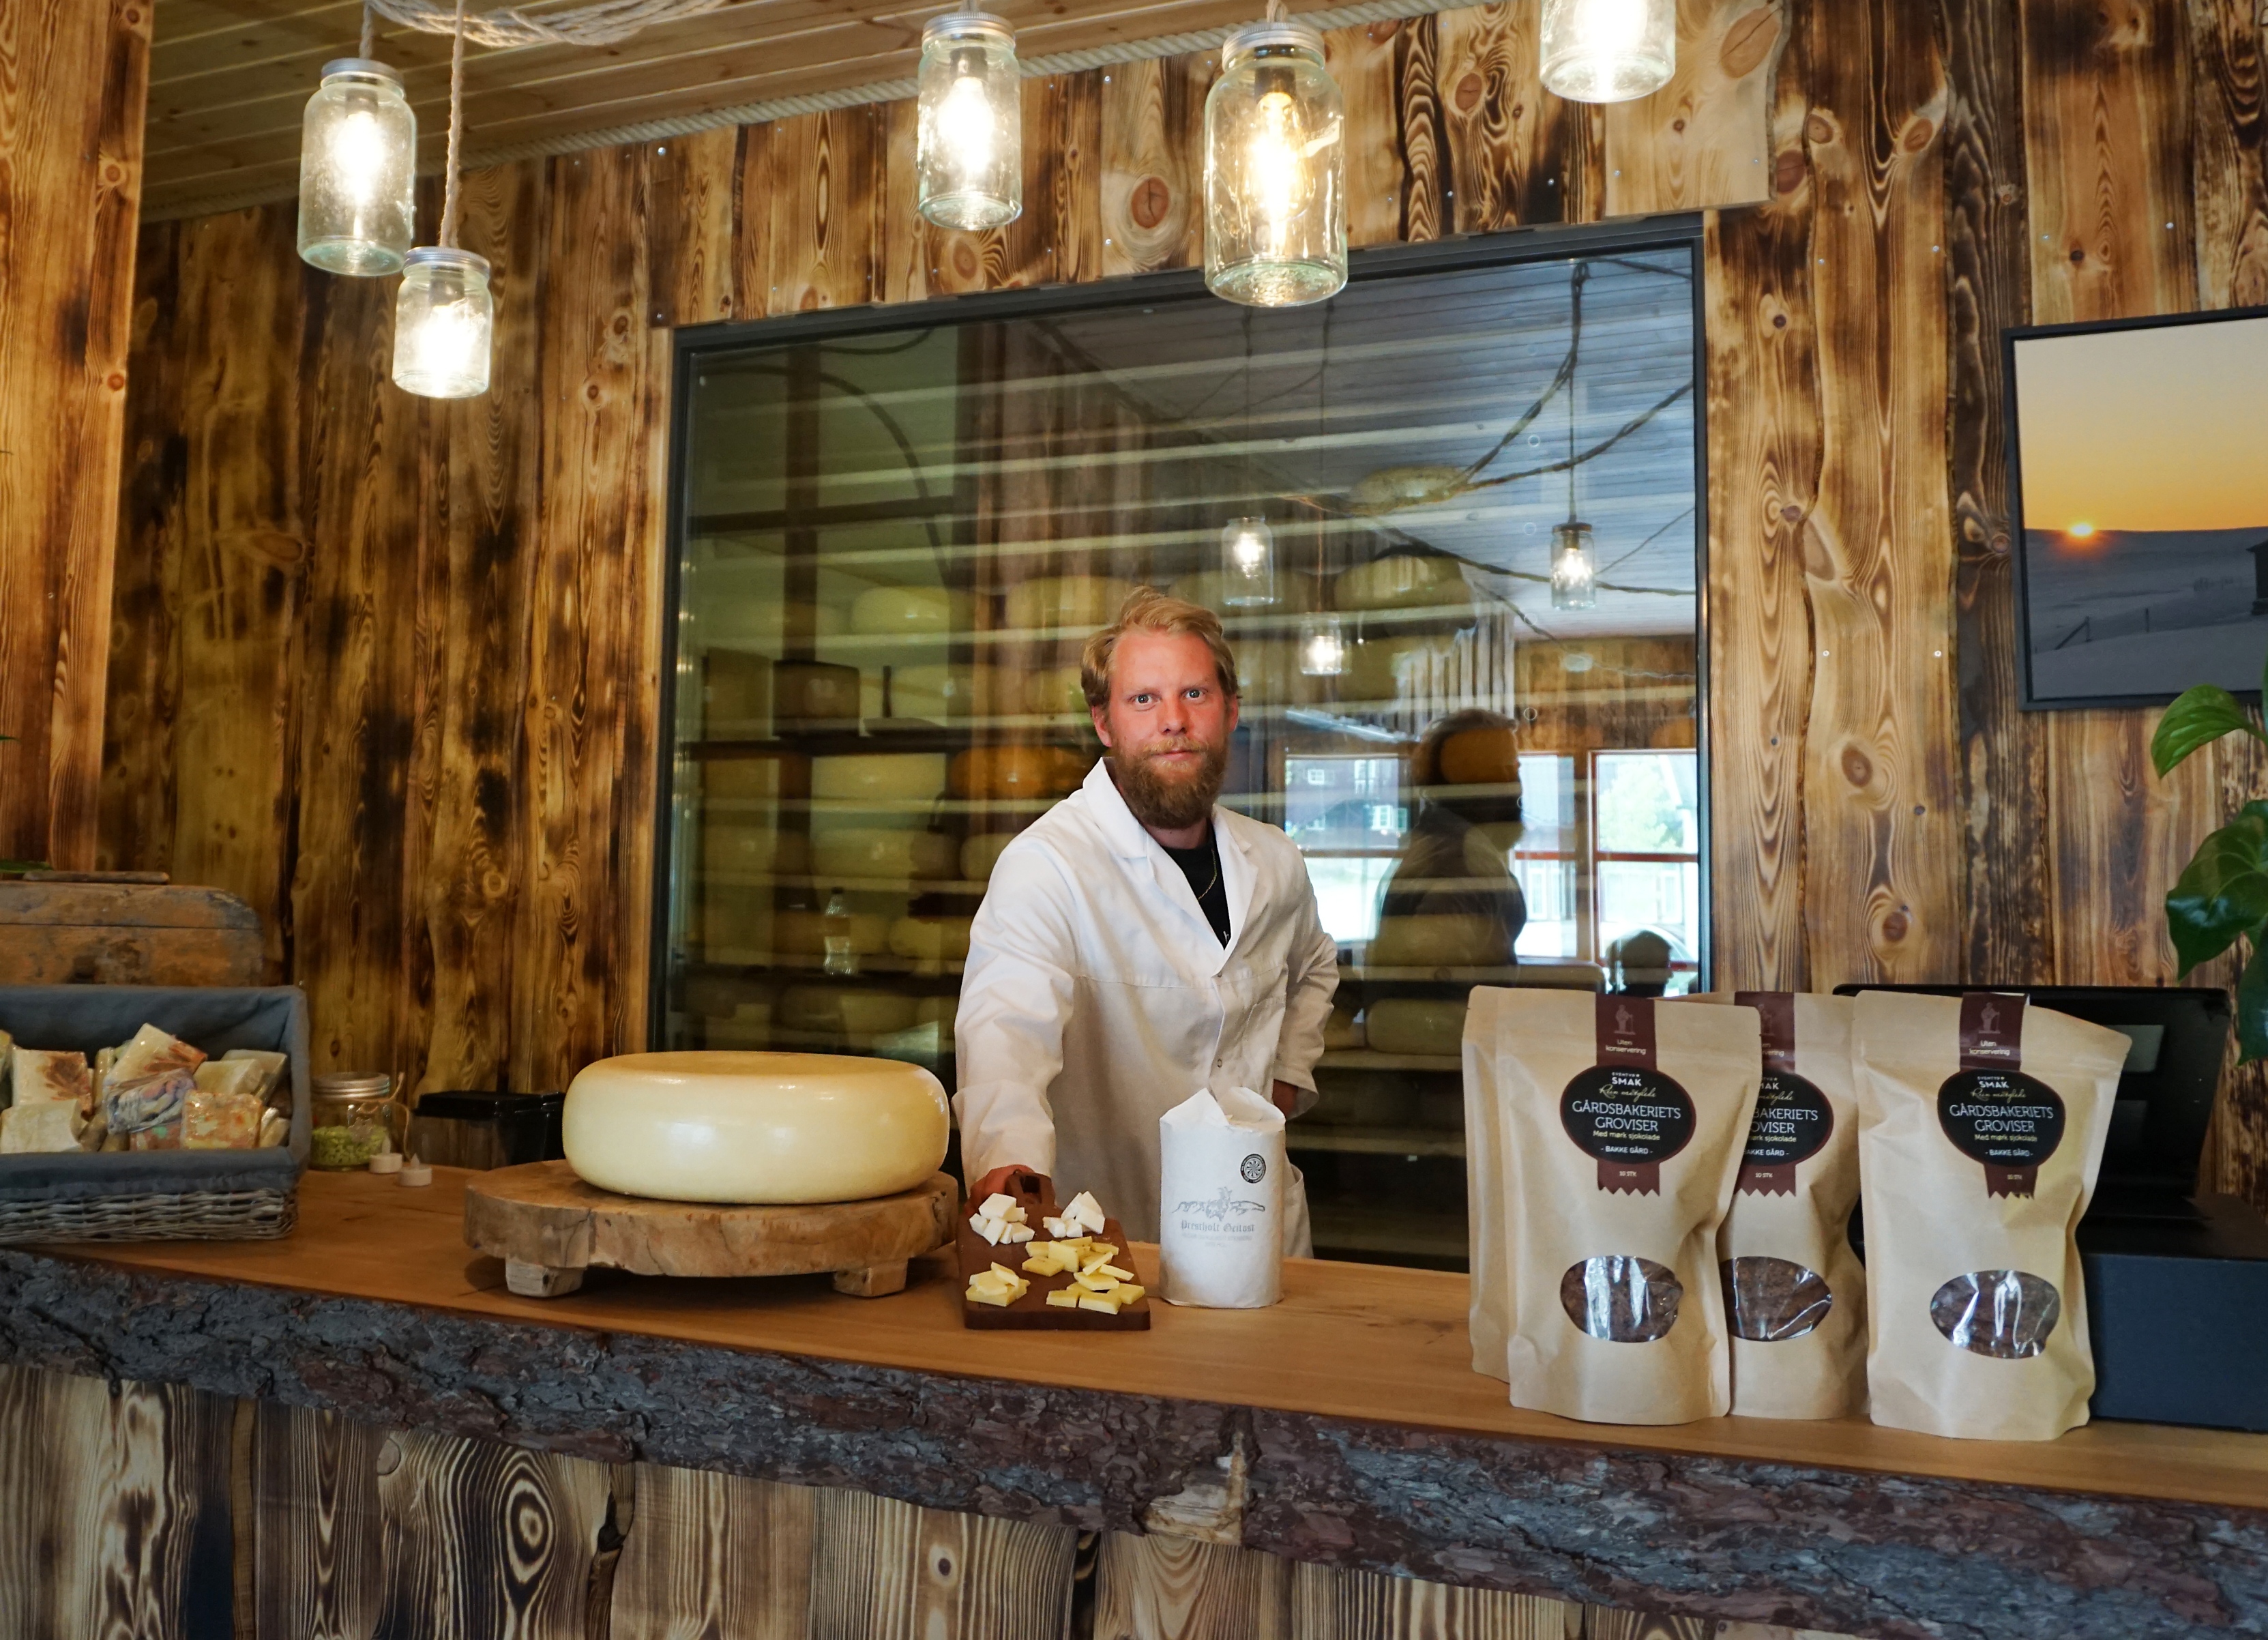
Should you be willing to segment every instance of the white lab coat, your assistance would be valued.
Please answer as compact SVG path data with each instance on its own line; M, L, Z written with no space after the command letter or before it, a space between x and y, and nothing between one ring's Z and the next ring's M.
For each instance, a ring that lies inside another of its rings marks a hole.
M1205 918L1182 871L1132 816L1102 761L1090 772L1081 789L1040 818L1002 852L973 925L955 1027L960 1087L956 1098L966 1176L972 1181L999 1164L1025 1164L1053 1177L1060 1199L1089 1189L1135 1237L1154 1240L1158 1232L1160 1116L1199 1088L1247 1087L1265 1095L1277 1079L1305 1090L1300 1110L1314 1104L1314 1070L1336 982L1336 944L1322 927L1301 854L1280 829L1217 807L1213 817L1233 935L1225 947ZM1286 1203L1288 1252L1306 1253L1304 1197Z

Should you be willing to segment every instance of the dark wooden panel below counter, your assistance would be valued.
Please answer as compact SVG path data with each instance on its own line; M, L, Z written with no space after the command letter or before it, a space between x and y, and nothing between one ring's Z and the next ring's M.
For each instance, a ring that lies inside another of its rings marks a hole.
M1462 1277L1303 1260L1287 1267L1285 1303L1258 1313L1162 1309L1148 1334L1033 1334L1011 1352L957 1326L958 1282L939 1267L889 1299L841 1300L816 1279L701 1282L596 1276L583 1294L547 1303L504 1294L499 1265L469 1256L458 1237L460 1174L422 1193L365 1177L308 1178L300 1233L284 1243L115 1249L97 1259L0 1251L0 1362L270 1400L441 1435L504 1441L602 1463L660 1463L806 1485L851 1486L917 1505L1088 1530L1138 1531L1154 1503L1242 1463L1241 1544L1300 1561L1614 1607L1881 1635L2140 1640L2228 1629L2268 1632L2268 1437L2103 1423L2038 1445L1934 1440L1863 1424L1719 1420L1661 1429L1589 1427L1513 1409L1468 1363Z

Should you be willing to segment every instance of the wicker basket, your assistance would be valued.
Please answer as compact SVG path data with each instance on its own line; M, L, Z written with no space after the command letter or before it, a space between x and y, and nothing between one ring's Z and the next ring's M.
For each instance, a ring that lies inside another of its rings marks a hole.
M26 1045L87 1051L123 1041L143 1023L152 1023L210 1052L247 1046L283 1051L288 1055L294 1100L290 1142L271 1149L9 1156L0 1158L0 1244L269 1239L287 1236L297 1223L297 1184L306 1164L310 1134L306 1004L296 987L0 986L0 1026Z
M32 1203L0 1203L0 1245L37 1243L271 1239L287 1236L296 1225L298 1215L295 1191L248 1191L132 1195Z

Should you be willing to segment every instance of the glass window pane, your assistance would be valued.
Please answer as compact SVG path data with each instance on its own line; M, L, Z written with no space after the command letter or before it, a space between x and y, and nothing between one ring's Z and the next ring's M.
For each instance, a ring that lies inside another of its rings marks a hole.
M1083 307L971 301L873 312L832 336L756 325L724 332L693 357L674 536L678 583L666 994L656 1034L672 1046L794 1048L911 1058L954 1082L954 1023L969 927L1001 847L1079 783L1101 753L1080 689L1079 648L1136 585L1152 584L1216 609L1235 657L1241 701L1221 803L1282 827L1304 854L1322 922L1340 949L1339 1005L1317 1073L1322 1102L1292 1132L1323 1253L1457 1267L1465 1254L1458 1034L1465 994L1477 984L1687 989L1702 974L1696 640L1697 513L1692 245L1358 276L1336 299L1295 310L1240 309L1171 282L1098 284ZM1595 595L1554 602L1552 537L1569 521L1588 526Z

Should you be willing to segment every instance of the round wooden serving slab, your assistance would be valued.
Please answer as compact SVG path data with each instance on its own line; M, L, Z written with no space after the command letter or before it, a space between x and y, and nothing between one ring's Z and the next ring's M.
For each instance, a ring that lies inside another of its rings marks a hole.
M911 1190L866 1200L832 1204L738 1206L671 1201L614 1194L585 1184L563 1160L479 1172L467 1184L464 1237L475 1250L505 1260L509 1290L525 1296L549 1297L575 1291L588 1267L613 1267L640 1274L690 1276L775 1275L832 1273L836 1289L857 1296L880 1296L904 1288L907 1260L946 1245L954 1236L960 1197L957 1182L941 1171Z

